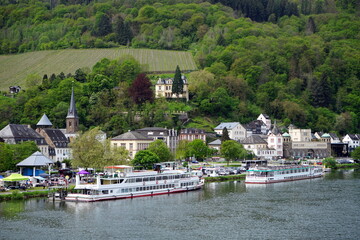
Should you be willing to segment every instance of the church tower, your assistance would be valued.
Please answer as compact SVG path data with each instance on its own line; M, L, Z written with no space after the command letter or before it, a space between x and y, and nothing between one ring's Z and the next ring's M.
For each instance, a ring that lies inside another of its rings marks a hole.
M79 119L77 113L75 102L74 93L74 88L72 88L72 91L70 105L66 119L66 133L69 134L75 133L78 131L79 127Z

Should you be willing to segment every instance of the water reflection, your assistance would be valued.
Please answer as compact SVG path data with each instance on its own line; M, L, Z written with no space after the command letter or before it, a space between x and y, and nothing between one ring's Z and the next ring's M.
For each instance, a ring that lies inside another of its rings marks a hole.
M26 202L18 200L13 200L15 201L8 201L0 202L0 216L2 217L12 219L10 218L15 218L17 217L19 213L23 212L25 208L25 204Z
M242 181L217 183L209 183L200 191L151 197L90 203L54 202L43 199L34 199L26 201L0 202L0 220L1 226L0 239L52 239L57 238L124 239L218 239L357 239L360 235L358 214L360 207L358 199L360 195L359 182L359 171L332 171L322 178L265 185L246 184Z

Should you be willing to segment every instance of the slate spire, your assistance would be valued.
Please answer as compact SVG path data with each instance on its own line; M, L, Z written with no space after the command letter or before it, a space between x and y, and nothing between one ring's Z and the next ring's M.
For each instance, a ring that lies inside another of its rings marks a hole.
M66 133L75 133L78 131L79 127L79 119L77 113L75 101L74 94L74 88L72 88L72 90L70 104L68 112L66 119Z
M68 114L66 118L78 118L76 107L74 95L74 89L72 86L72 91L70 103L70 106L68 110Z

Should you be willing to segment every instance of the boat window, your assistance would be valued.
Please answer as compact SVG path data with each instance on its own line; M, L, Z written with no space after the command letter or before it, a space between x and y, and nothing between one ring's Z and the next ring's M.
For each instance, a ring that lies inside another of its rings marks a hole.
M138 187L137 186L136 191L139 191L141 189Z
M150 181L155 181L155 177L150 177Z
M147 177L143 178L144 183L145 181L149 181L149 179L150 178Z
M157 176L156 178L157 182L158 180L162 180L162 176Z
M107 190L102 190L102 194L108 194L110 192Z
M163 176L163 180L167 180L168 178L168 176Z
M150 189L149 185L147 188L146 186L146 190L150 190Z
M180 177L180 175L175 175L175 179L179 179Z
M133 177L132 179L128 179L126 182L130 183L134 183L135 181L135 179ZM121 183L121 182L120 181L120 183Z
M142 178L136 178L136 182L142 182Z

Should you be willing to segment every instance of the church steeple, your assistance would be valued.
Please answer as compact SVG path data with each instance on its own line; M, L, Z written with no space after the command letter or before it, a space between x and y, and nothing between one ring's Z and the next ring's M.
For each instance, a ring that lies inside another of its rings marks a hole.
M78 131L79 123L76 107L74 95L74 88L72 88L72 92L71 97L70 104L68 112L66 119L66 133L74 133Z

